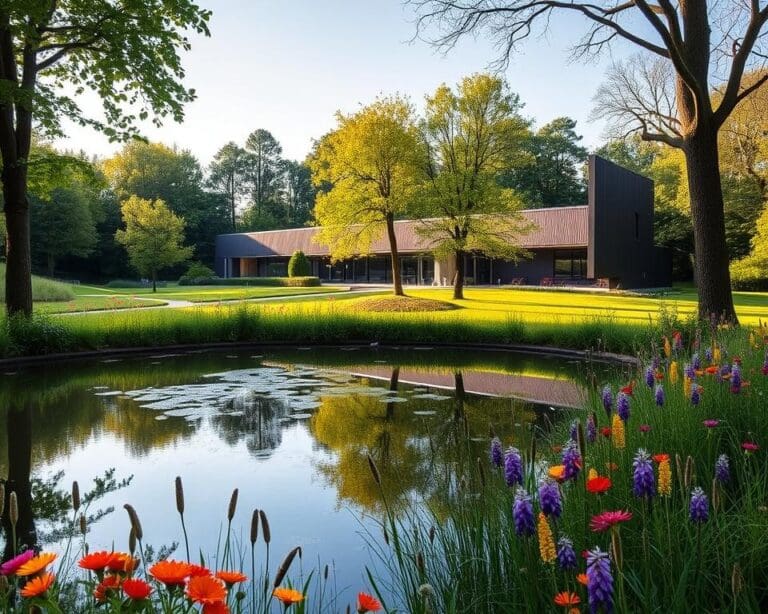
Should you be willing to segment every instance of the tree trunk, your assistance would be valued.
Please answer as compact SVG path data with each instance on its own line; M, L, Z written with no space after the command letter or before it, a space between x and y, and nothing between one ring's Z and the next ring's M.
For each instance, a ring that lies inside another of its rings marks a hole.
M157 276L156 271L152 270L152 289L153 293L156 293L157 286L156 281Z
M464 267L464 251L458 250L454 252L455 269L454 280L454 285L453 300L460 300L464 299L463 291L464 285L464 278L465 274Z
M386 219L387 232L390 245L392 268L392 273L394 289L394 294L397 296L404 296L403 290L399 257L394 225L394 214L387 214Z
M30 244L29 206L26 194L26 171L23 167L9 168L3 169L3 183L4 209L7 233L6 242L6 280L5 285L6 307L8 315L20 314L30 316L32 311L31 263Z
M687 140L684 148L686 161L695 247L695 270L699 299L699 319L715 318L726 322L737 323L732 295L729 268L729 258L726 244L723 197L719 164L716 132L701 129Z

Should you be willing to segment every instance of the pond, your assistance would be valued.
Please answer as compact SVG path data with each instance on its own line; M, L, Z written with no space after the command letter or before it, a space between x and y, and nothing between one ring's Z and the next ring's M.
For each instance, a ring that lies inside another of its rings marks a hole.
M32 491L33 506L22 510L22 523L34 528L40 546L62 549L61 530L72 520L65 501L74 479L87 491L104 472L116 483L131 478L126 486L111 492L109 478L103 485L108 492L91 505L90 514L110 511L89 526L89 549L126 549L129 525L122 504L130 502L141 517L145 542L157 549L183 540L172 487L176 476L182 476L186 497L185 519L193 558L214 557L233 488L239 488L238 508L232 527L243 552L247 552L251 510L264 509L271 523L271 569L294 545L302 545L304 571L330 564L336 590L349 595L367 585L364 568L373 561L364 535L378 531L375 521L382 511L382 495L371 474L366 454L376 459L386 499L398 510L414 503L439 507L458 483L457 468L487 454L490 429L525 450L532 436L558 418L557 407L580 406L587 372L609 367L544 356L425 348L353 348L240 350L227 352L203 351L55 364L2 373L0 418L4 433L0 440L0 476L10 476L20 493ZM174 556L184 557L183 544Z

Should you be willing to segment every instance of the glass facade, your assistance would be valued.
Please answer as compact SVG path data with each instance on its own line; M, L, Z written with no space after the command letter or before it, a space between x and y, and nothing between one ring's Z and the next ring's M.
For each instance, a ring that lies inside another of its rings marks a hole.
M554 277L558 279L585 279L587 276L587 249L577 249L575 250L556 250L554 253Z

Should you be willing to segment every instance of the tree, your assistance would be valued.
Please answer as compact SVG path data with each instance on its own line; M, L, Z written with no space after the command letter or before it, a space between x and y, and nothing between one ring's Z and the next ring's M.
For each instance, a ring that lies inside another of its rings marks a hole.
M237 208L242 198L247 192L247 183L249 164L249 156L245 150L233 142L229 142L216 153L209 167L209 184L213 190L225 195L229 206L232 232L236 232L237 220Z
M118 230L114 238L127 249L131 264L140 274L149 276L152 280L153 292L156 292L157 272L162 269L185 261L192 255L192 248L183 246L184 236L184 220L173 213L162 200L149 200L132 196L123 203L121 208L125 229Z
M311 275L311 265L305 254L301 251L295 251L290 258L288 265L288 277L307 277Z
M520 213L521 203L514 191L499 185L499 174L514 163L515 158L521 155L528 128L527 123L519 115L520 104L517 96L508 92L505 83L499 78L484 74L464 78L455 92L445 85L439 87L433 96L427 98L423 135L427 152L427 214L431 217L423 222L422 234L431 239L436 257L452 256L454 263L454 299L463 299L464 271L464 257L466 253L481 252L490 257L516 259L527 253L518 246L518 237L529 230Z
M282 162L282 147L272 134L266 129L257 129L248 136L245 144L245 148L249 154L248 164L252 203L258 217L267 212L278 218L274 210L278 200L278 185Z
M418 187L419 138L413 107L407 99L397 96L378 99L351 116L337 113L337 129L323 137L310 164L316 186L327 182L333 187L327 192L318 194L315 210L315 217L321 228L317 236L319 242L329 246L332 259L338 260L369 252L372 242L386 233L390 248L392 275L395 295L403 295L399 256L394 224L395 219L406 214L413 205Z
M154 114L156 124L169 115L178 122L183 118L183 104L194 98L194 92L181 86L183 71L178 50L190 48L189 31L207 34L210 11L200 9L192 0L147 0L140 2L121 0L6 0L0 4L0 152L3 166L2 179L7 238L6 308L9 313L32 314L29 206L27 187L33 121L41 134L61 135L61 120L65 117L77 123L94 127L113 139L128 138L136 133L136 122ZM86 90L97 93L103 105L103 120L90 116L77 104L77 97Z
M283 172L281 198L284 202L286 214L286 225L290 227L303 225L311 218L315 200L315 190L312 184L311 170L307 164L291 160L285 160L283 167Z
M709 2L702 0L656 1L640 0L618 3L613 1L505 0L476 0L468 3L449 0L412 0L418 9L420 30L435 22L442 30L432 42L448 49L463 37L487 29L501 46L503 63L530 34L547 28L553 18L568 15L581 17L589 25L575 49L576 55L598 54L620 40L637 46L649 57L658 58L655 62L633 60L615 66L603 93L614 95L602 98L604 113L626 132L638 131L644 140L657 141L681 149L685 155L694 230L700 318L708 318L713 314L730 321L737 322L731 293L726 242L723 195L718 158L718 133L734 109L768 80L768 73L751 83L744 82L745 71L766 59L763 31L768 20L768 7L761 8L760 2ZM710 77L719 79L721 95L716 103L711 95ZM674 89L654 87L668 75Z
M756 224L756 233L752 239L750 254L732 264L732 270L734 277L740 284L745 286L763 284L768 277L768 206L763 208ZM758 289L756 286L751 289Z
M663 146L659 143L644 141L636 133L624 138L615 138L609 140L595 151L596 154L638 174L648 177L651 171L651 167L656 157Z
M185 220L187 241L195 246L199 258L208 263L213 261L216 234L230 230L229 217L229 204L222 195L205 191L203 171L197 159L188 151L171 148L163 144L135 141L128 144L117 154L104 162L104 171L114 191L121 201L133 195L152 200L157 199L163 200L171 211Z
M578 143L583 138L576 133L576 121L567 117L560 117L543 126L531 136L525 148L530 154L529 158L505 173L502 182L505 186L513 188L524 196L526 201L545 206L580 204L586 201L586 185L581 172L586 162L588 151Z

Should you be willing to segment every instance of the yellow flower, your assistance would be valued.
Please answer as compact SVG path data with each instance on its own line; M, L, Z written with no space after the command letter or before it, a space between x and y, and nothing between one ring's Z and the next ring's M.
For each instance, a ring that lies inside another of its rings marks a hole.
M690 398L692 390L692 379L687 376L684 376L684 395L686 398Z
M663 497L668 497L671 495L672 487L672 478L670 462L668 459L660 461L658 468L658 494Z
M544 563L553 563L556 559L556 550L552 532L548 521L545 515L541 512L539 513L537 530L539 543L539 547L541 559Z
M611 436L612 441L615 448L622 450L626 447L625 436L625 429L624 424L617 414L613 414Z
M713 350L713 363L715 364L719 364L721 360L721 350L719 346L715 346Z
M669 358L671 354L671 345L669 340L665 335L664 340L664 352L666 357Z
M671 384L675 384L678 379L678 364L676 361L672 361L669 367L669 378Z
M594 468L590 468L588 472L588 480L593 479L598 477L598 473L597 472Z

